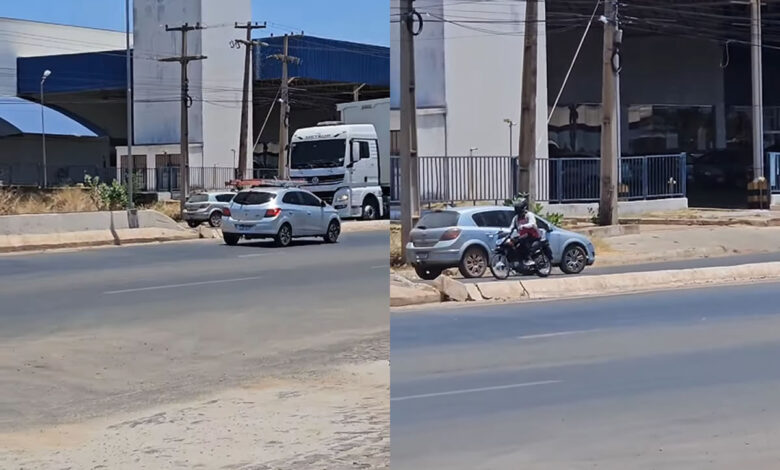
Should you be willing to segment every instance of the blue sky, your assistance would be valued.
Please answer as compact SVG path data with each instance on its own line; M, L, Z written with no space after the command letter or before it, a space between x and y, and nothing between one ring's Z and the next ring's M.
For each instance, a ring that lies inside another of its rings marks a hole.
M303 30L306 35L389 46L389 0L252 0L253 20L268 23L269 28L258 35L275 34ZM125 0L0 0L0 17L7 17L124 31L124 16Z

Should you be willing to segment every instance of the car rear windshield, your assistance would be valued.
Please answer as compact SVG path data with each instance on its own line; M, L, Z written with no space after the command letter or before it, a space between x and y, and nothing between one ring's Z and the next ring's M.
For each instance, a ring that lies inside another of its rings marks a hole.
M234 197L233 202L243 205L259 205L267 203L275 198L276 194L272 193L251 191L241 192Z
M196 203L209 201L208 200L208 195L206 194L196 194L189 197L188 202Z
M421 229L431 229L449 227L457 225L459 218L459 213L452 211L445 211L441 212L436 212L425 214L418 222L416 228Z

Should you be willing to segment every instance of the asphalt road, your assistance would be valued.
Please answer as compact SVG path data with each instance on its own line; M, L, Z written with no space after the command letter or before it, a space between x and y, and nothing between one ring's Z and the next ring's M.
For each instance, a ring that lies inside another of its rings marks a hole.
M672 291L612 297L395 313L391 320L392 469L627 469L685 469L780 468L780 328L779 283Z
M336 246L302 241L282 250L263 242L229 247L216 240L133 246L71 252L0 256L0 431L29 425L78 420L108 412L185 398L250 379L292 371L302 372L340 360L375 360L388 353L388 233L379 231L343 235Z

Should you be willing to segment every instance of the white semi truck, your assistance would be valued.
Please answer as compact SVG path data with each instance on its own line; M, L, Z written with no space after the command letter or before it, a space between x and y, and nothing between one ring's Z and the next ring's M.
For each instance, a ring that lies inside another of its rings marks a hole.
M298 129L293 135L290 144L290 177L294 180L305 180L305 187L333 205L342 218L361 218L370 220L389 216L390 158L389 99L353 102L338 105L341 117L340 122L326 122L314 127Z

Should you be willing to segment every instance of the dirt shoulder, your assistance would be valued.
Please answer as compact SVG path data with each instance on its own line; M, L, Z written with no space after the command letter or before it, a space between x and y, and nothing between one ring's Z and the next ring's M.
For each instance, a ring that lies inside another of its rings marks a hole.
M386 360L347 365L287 379L270 378L191 401L151 408L142 412L119 414L80 423L37 428L25 431L0 434L0 463L3 468L47 469L52 468L103 468L107 469L168 468L299 469L320 468L337 469L372 468L389 468L389 364Z

